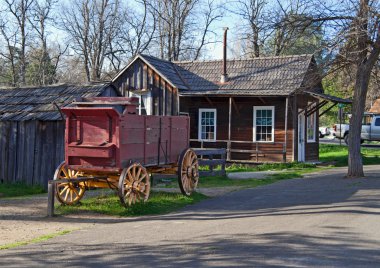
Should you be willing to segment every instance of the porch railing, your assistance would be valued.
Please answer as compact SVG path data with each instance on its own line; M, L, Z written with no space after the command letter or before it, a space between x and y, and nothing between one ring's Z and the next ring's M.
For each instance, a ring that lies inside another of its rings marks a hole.
M260 163L259 158L264 157L268 154L277 155L282 155L282 161L286 162L286 142L273 142L269 144L267 143L262 143L250 141L227 140L223 140L207 141L195 139L190 139L190 142L194 143L196 142L200 144L200 148L211 148L208 146L212 146L212 144L218 144L218 148L220 143L225 144L224 148L226 148L227 158L226 160L230 162L253 163ZM248 160L241 160L232 158L232 153L243 153L251 155ZM233 146L234 144L245 145L253 145L256 149L239 149ZM268 146L277 147L281 147L281 149L265 150L262 149L263 146ZM254 156L254 160L251 159L252 156Z

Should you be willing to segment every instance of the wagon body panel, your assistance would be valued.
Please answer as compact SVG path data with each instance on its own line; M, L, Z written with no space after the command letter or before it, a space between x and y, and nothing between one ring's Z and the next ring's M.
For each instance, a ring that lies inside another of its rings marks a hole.
M180 154L183 150L189 146L189 118L186 116L143 116L129 113L132 109L125 108L123 114L112 107L70 107L62 109L66 116L65 151L65 162L71 169L108 174L119 174L123 168L127 167L132 163L137 162L147 167L165 165L169 164L176 165Z

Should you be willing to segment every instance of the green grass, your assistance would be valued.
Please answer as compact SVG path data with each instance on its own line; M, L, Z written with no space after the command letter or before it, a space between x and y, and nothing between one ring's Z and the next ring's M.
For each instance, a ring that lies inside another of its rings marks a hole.
M236 164L234 163L226 166L226 173L243 172L266 171L271 170L275 170L296 169L313 168L317 165L310 163L306 163L293 162L289 163L267 163L258 165L254 164ZM209 166L201 166L198 170L205 171L209 170ZM214 170L220 170L221 166L219 165L214 168Z
M12 243L4 245L0 245L0 250L10 249L13 248L17 247L34 243L42 242L55 237L66 234L71 232L72 231L66 230L55 233L46 235L44 235L30 240Z
M178 193L152 192L147 202L136 203L135 205L127 208L121 205L119 198L115 195L104 195L96 197L84 199L78 204L73 206L66 206L60 205L56 206L56 214L67 214L88 212L105 214L109 215L126 217L131 216L156 215L172 212L184 207L187 205L196 203L207 198L206 196L199 193L194 193L192 196L188 197Z
M30 186L25 184L19 183L10 184L8 183L3 183L5 184L0 184L0 198L5 197L10 197L25 196L29 195L45 193L46 191L40 186Z
M320 161L330 163L334 166L340 167L348 165L348 147L344 146L328 144L320 144ZM380 164L380 150L372 148L367 148L361 147L361 151L363 159L363 164L366 165Z
M324 168L315 168L294 169L286 170L282 172L268 175L265 179L254 179L256 178L248 179L230 179L226 176L210 176L200 177L198 187L201 188L226 187L239 187L250 188L259 186L273 183L280 180L296 178L302 178L303 174L312 172L317 170L321 170ZM162 187L171 188L177 188L178 184L177 179L164 179L167 183Z
M289 163L267 163L254 166L250 165L236 164L231 164L230 166L226 167L226 172L240 172L259 171L280 170L296 169L315 168L316 166L317 165L310 163L306 163L293 162Z

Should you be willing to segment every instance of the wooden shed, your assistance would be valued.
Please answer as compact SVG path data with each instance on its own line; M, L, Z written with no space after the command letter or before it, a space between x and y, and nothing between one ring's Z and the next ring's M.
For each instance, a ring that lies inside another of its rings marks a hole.
M137 55L113 80L114 85L126 96L137 95L141 98L140 111L145 114L174 114L180 112L189 114L191 125L191 147L219 148L223 147L227 149L227 160L233 162L259 162L318 161L319 147L318 125L321 107L331 103L330 109L339 102L347 102L345 100L324 94L317 65L312 55L305 55L270 57L239 60L223 60L184 62L172 62L145 55Z
M32 185L40 185L47 186L47 181L53 177L55 169L64 160L64 130L65 126L62 114L60 113L59 108L68 105L74 100L84 97L107 96L116 96L120 95L115 88L108 83L79 86L69 85L57 85L41 87L25 88L16 88L0 89L0 182L13 183L17 182Z

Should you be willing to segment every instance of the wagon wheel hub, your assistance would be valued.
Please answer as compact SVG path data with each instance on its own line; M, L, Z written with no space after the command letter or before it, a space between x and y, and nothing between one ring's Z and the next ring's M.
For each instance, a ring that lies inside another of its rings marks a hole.
M192 177L194 173L194 171L192 167L190 166L186 168L186 176L188 177Z
M186 176L190 178L195 178L197 175L197 171L195 167L193 166L189 166L188 168L187 166L186 172Z
M144 187L143 183L142 183L138 181L134 181L132 184L132 189L139 191L144 191Z

